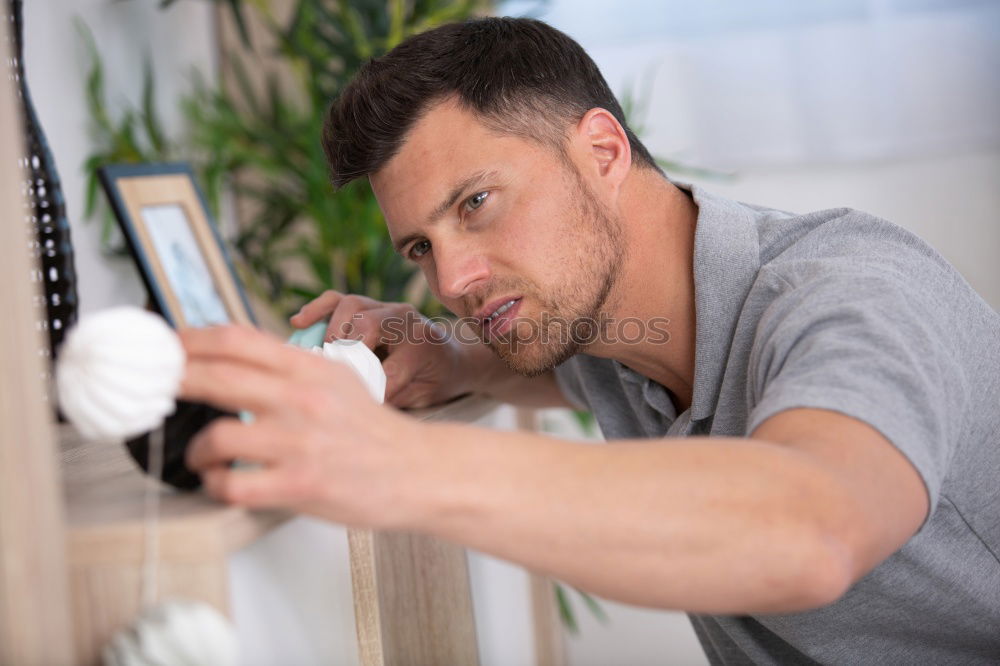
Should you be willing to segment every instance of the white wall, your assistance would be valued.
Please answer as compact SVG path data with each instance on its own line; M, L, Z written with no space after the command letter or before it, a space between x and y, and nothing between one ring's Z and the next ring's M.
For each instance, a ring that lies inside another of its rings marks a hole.
M355 666L360 663L356 634L346 529L317 519L300 517L289 522L229 558L230 595L242 666L270 666L275 664Z
M24 4L26 73L35 107L50 144L62 182L75 253L81 311L85 313L117 304L141 304L146 300L142 284L130 260L104 256L100 251L100 222L83 220L85 183L82 165L91 149L91 129L84 94L88 57L74 20L83 20L93 33L104 62L106 87L111 104L120 106L128 97L137 102L141 87L144 54L149 53L154 64L161 115L166 127L176 133L182 122L175 102L186 88L192 65L212 76L215 57L211 3L184 1L163 12L156 8L159 3L146 0L27 0Z

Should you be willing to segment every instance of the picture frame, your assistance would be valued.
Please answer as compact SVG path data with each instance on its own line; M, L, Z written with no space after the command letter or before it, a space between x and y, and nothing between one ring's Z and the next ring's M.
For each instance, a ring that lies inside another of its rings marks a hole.
M228 323L257 324L242 285L188 163L172 163L107 165L98 170L100 180L147 290L152 305L175 328L208 326Z

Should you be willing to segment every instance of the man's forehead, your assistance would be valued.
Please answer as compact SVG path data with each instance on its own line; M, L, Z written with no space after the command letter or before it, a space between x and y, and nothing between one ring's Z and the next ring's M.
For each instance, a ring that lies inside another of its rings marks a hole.
M501 137L487 129L472 113L463 109L455 102L442 102L429 110L418 120L407 134L400 149L384 167L370 176L370 182L390 225L413 222L429 215L442 197L459 183L477 172L496 169L500 146L495 145L510 137Z
M398 151L379 171L372 175L373 184L383 188L385 184L405 183L412 180L423 181L446 178L455 175L451 172L459 166L455 160L470 156L473 146L485 139L485 128L473 114L463 109L456 102L446 101L434 105L421 115L406 134Z

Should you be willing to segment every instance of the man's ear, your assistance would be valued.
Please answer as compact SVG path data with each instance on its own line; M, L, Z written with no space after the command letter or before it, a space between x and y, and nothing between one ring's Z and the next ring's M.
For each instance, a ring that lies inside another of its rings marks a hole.
M607 180L615 189L628 174L631 164L631 148L624 128L610 112L602 108L593 108L584 115L577 125L578 138L586 153L583 158L594 166L594 175L603 180Z

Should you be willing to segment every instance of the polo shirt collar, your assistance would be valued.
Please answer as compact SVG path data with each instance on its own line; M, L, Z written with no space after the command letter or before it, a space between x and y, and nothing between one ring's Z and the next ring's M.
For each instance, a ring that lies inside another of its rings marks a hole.
M760 250L755 211L746 205L710 193L699 187L681 183L673 184L691 193L698 208L693 257L696 321L695 378L690 420L700 420L714 415L738 321L747 297L760 268Z

